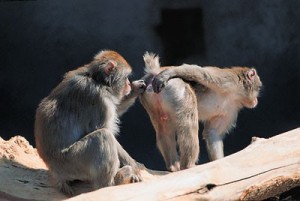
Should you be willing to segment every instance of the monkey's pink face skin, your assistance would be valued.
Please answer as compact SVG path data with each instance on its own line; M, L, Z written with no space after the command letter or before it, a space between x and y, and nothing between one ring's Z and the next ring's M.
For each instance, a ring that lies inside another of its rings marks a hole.
M131 91L131 88L130 81L127 79L125 84L123 94L124 96L128 95Z
M256 107L258 103L258 102L257 98L252 99L254 100L247 100L243 101L243 103L242 104L246 107L251 109Z

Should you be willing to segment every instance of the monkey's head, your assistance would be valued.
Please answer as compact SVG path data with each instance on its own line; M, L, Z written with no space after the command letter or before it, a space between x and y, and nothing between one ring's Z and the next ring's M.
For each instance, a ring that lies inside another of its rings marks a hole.
M106 86L110 92L119 98L121 98L129 94L131 90L131 86L128 77L132 70L132 69L125 59L121 55L114 51L110 51L106 50L107 51L102 51L95 56L94 59L88 68L88 72L94 81L98 84Z
M249 108L255 108L258 103L257 96L258 98L262 85L262 83L258 75L256 70L254 68L250 68L244 67L242 68L238 68L240 72L239 74L239 78L242 83L243 87L242 99L241 101L243 106Z

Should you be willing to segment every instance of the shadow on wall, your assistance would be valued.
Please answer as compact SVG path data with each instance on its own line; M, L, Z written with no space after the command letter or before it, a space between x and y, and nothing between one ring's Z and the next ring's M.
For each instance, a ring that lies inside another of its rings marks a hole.
M161 14L161 23L155 29L157 33L160 37L162 43L164 47L163 53L164 61L167 65L181 65L185 58L192 56L203 57L205 56L205 43L203 23L202 9L198 8L192 8L190 9L162 9Z

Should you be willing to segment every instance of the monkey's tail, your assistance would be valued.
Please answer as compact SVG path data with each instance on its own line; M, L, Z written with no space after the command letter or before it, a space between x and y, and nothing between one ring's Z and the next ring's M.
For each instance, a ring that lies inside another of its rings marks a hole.
M144 59L145 64L145 68L144 70L146 74L150 74L157 75L160 71L160 69L159 56L158 56L153 53L146 52L143 57Z

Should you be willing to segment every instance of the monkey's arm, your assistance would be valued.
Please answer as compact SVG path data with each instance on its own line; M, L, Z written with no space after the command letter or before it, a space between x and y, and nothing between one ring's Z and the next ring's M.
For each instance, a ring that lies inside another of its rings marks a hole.
M146 86L143 80L132 81L131 86L132 90L131 91L128 95L123 98L120 104L117 109L118 115L120 116L127 111L127 109L131 106L132 106L135 101L137 97L140 93L144 92Z
M120 104L117 109L118 115L118 116L122 116L129 108L135 101L136 97L125 97Z
M117 142L117 146L118 154L121 165L121 166L128 165L136 165L136 163L134 159L126 152L119 142Z
M214 90L220 90L224 91L228 90L233 89L236 84L236 80L233 74L229 71L225 69L221 69L216 67L206 67L202 68L202 67L195 65L191 65L185 64L181 66L168 68L168 69L163 71L155 77L152 83L154 91L157 93L161 91L166 85L167 81L173 78L180 78L186 81L190 81L198 83L207 87Z
M135 174L138 176L138 180L141 181L142 179L140 174L140 170L139 165L124 149L117 140L117 147L118 155L121 166L122 167L126 166L130 166Z
M132 106L136 99L137 95L135 95L132 93L128 94L130 95L124 97L121 102L119 106L118 104L117 113L118 111L118 116L122 116L129 108L130 107Z

